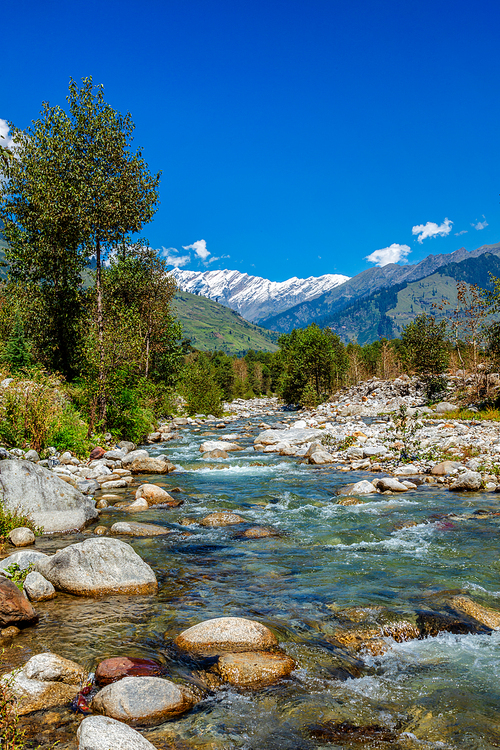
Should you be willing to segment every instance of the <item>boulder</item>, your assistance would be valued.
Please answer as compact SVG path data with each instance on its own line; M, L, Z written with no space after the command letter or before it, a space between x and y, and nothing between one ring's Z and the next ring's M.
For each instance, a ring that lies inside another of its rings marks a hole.
M222 617L205 621L191 627L180 634L175 640L175 644L181 649L195 654L208 655L254 651L265 651L277 646L278 642L274 635L267 627L256 621L235 617Z
M472 471L466 471L457 476L456 480L449 487L449 491L477 491L481 489L482 483L481 473Z
M4 628L11 625L25 625L34 623L38 618L33 606L27 598L18 588L13 582L4 577L0 577L0 628Z
M102 459L106 451L101 447L98 446L93 449L92 450L89 455L89 460L97 460Z
M251 527L243 532L242 536L248 538L263 538L279 536L278 532L274 529L263 527Z
M145 726L155 726L188 710L194 705L194 698L189 691L165 679L157 677L139 677L129 676L108 685L98 692L92 702L92 709L97 713L131 724Z
M162 536L171 533L171 529L152 524L147 524L135 522L117 522L111 526L110 530L111 534L117 535L138 536L152 537L157 536Z
M156 750L154 746L137 731L126 724L106 716L87 716L81 723L77 732L78 750L123 750Z
M242 652L240 653L229 653L219 657L215 670L222 680L236 686L245 687L262 687L276 683L280 679L286 677L292 672L296 665L293 659L285 654L279 653L253 652Z
M348 495L356 495L375 494L377 491L374 485L370 482L366 480L363 480L352 485L346 487L343 494Z
M416 475L420 473L418 468L411 464L406 465L398 467L394 470L394 475L401 476L409 476Z
M175 466L169 462L156 458L149 457L147 458L136 458L132 463L128 465L132 473L161 474L166 474L175 470Z
M222 527L244 523L245 519L235 513L227 512L216 512L204 518L200 523L206 527Z
M149 453L143 449L139 450L133 450L128 452L121 461L123 467L127 467L130 468L130 465L137 459L149 459Z
M22 547L29 546L35 543L35 535L32 530L26 527L19 527L10 531L8 537L9 541L13 546L18 547Z
M363 446L363 457L368 458L374 456L381 456L388 452L386 446L377 445L372 446Z
M144 511L149 509L149 505L147 501L143 498L139 498L133 502L124 506L127 512L137 512ZM124 505L121 502L120 505Z
M255 445L271 445L284 442L290 445L299 445L312 442L317 439L321 439L325 434L323 430L317 429L290 428L286 430L275 430L269 429L259 434L254 441Z
M23 587L24 592L31 602L36 602L49 600L55 598L56 594L55 587L39 573L35 571L31 571L26 577Z
M205 453L217 450L228 452L241 450L241 446L233 442L223 441L205 441L200 445L199 452Z
M179 505L183 502L180 500L176 500L169 495L164 489L156 485L147 483L140 485L135 494L136 500L142 498L151 506L162 504L173 506Z
M131 658L123 656L107 658L98 664L95 674L96 682L102 686L115 682L127 676L155 676L161 674L162 668L160 664L151 659L143 658Z
M0 561L0 571L5 571L14 564L18 566L20 570L26 570L31 565L35 565L38 561L43 560L49 557L44 553L33 550L19 550Z
M224 450L218 449L208 451L203 454L203 458L210 459L229 459L229 454Z
M434 410L439 414L444 414L450 412L456 411L460 408L455 404L447 402L441 402L435 405Z
M397 479L393 477L384 477L377 480L376 481L377 490L378 489L382 491L401 492L408 492L408 487Z
M76 595L93 596L104 594L149 594L156 593L158 588L156 577L152 570L135 552L131 546L119 540L106 538L92 538L69 546L59 551L51 557L37 563L36 569L59 590Z
M28 678L22 668L0 678L8 681L9 688L16 697L16 712L21 716L38 711L65 705L76 697L79 691L79 686L75 684L68 684L58 681L54 682Z
M453 596L449 603L453 609L466 614L483 624L495 630L500 630L500 612L487 607L482 606L465 596Z
M117 446L120 449L127 455L131 452L136 450L136 445L133 443L129 441L120 441Z
M324 450L317 450L309 456L309 463L315 465L321 465L331 463L334 461L334 457L331 454Z
M126 452L119 449L113 449L105 452L103 457L108 460L117 461L115 460L121 461L126 456Z
M36 463L40 461L40 457L36 450L32 449L30 449L25 453L24 458L26 460Z
M22 669L28 679L52 682L60 682L71 685L80 685L85 676L85 671L79 664L51 652L43 652L35 655L28 660Z
M492 628L465 614L459 613L453 615L421 610L417 612L417 626L419 627L422 637L436 636L441 632L450 632L456 634L487 634L492 632Z
M459 465L460 467L460 463L455 461L445 461L437 464L433 466L431 470L431 474L435 476L444 476L450 473L454 469L456 469Z
M29 516L36 525L43 528L45 533L67 532L73 530L80 530L98 515L94 501L63 481L54 473L37 464L23 460L5 460L0 463L0 500L7 511L17 511Z

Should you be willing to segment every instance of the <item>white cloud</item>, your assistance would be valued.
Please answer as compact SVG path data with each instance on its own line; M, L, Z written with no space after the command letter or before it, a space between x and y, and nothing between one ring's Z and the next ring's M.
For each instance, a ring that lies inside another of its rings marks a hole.
M471 224L471 226L478 231L483 229L487 227L489 223L485 220L485 216L483 214L483 217L484 221L479 221L475 224Z
M206 247L206 241L202 239L193 243L192 245L184 246L183 247L184 250L193 250L197 257L204 261L205 261L210 254Z
M177 255L178 252L176 248L167 248L163 247L161 252L161 256L166 260L167 264L173 266L177 268L188 264L191 259L190 255Z
M364 258L368 261L376 264L377 266L382 267L388 264L400 262L407 263L406 256L412 251L408 245L404 245L393 243L391 246L377 250Z
M447 236L451 231L453 222L446 217L444 221L440 226L434 222L428 222L424 225L417 225L412 228L412 235L418 235L417 239L420 244L422 244L424 239L439 236Z
M9 126L6 120L0 118L0 145L4 147L4 148L13 149L14 145L14 141L12 139L9 134Z
M230 255L224 255L222 256L214 256L206 263L210 264L217 261L230 258Z
M468 233L468 230L461 230L460 232L456 232L455 235L456 236L460 236L466 233Z

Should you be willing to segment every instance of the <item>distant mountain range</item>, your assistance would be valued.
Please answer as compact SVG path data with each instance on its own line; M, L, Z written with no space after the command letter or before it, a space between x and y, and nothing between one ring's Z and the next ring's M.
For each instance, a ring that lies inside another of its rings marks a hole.
M197 272L175 269L171 273L176 279L181 290L209 298L235 310L247 320L255 322L283 312L300 303L312 300L330 291L349 280L348 276L332 274L304 279L294 277L282 282L274 282L263 278L229 270Z
M384 336L390 338L399 336L403 327L420 312L437 312L432 303L445 299L452 307L456 302L456 282L460 279L486 288L490 285L489 272L500 277L500 243L471 251L461 248L450 254L430 255L416 265L389 264L381 268L372 267L351 278L339 275L328 275L303 279L293 278L284 282L275 282L234 271L189 272L176 269L173 273L181 288L208 297L236 310L244 317L258 322L260 326L278 332L286 332L314 323L332 328L344 341L357 340L362 344Z

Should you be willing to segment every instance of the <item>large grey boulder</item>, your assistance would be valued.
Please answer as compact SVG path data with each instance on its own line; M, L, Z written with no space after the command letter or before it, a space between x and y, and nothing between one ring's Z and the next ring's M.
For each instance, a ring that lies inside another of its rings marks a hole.
M131 465L136 459L149 459L149 453L143 449L139 450L134 450L129 452L121 459L123 467Z
M449 490L454 491L477 491L481 489L482 483L481 473L472 471L465 471L457 477L454 483L450 485Z
M68 593L85 596L94 596L104 594L147 594L156 593L158 586L154 572L136 553L130 545L119 540L107 538L93 538L69 546L59 551L51 557L36 564L36 570L52 583L56 589Z
M45 533L56 533L82 529L89 522L98 516L94 501L69 484L60 479L56 474L38 465L26 460L5 460L0 463L0 499L5 509L12 512L17 511L28 516L37 526L42 527Z
M156 748L137 731L128 725L107 716L94 715L86 717L81 723L77 732L78 750L121 750L156 750Z
M208 620L195 625L184 631L175 639L176 645L183 650L203 655L257 651L265 651L278 645L277 639L267 627L256 621L235 617L222 617Z
M106 686L95 696L92 702L92 709L96 712L127 723L145 726L155 726L177 715L183 713L194 705L194 697L188 690L165 679L156 677L129 676Z

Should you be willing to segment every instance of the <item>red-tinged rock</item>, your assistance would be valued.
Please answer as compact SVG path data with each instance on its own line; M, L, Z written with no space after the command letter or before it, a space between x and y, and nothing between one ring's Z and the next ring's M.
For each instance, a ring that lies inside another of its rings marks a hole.
M0 577L0 627L5 628L11 625L16 625L34 623L38 617L32 605L28 599L18 588L14 583L6 578Z
M104 455L106 451L101 447L97 446L91 452L89 456L89 460L97 460L101 459Z
M161 665L151 659L146 658L113 657L104 660L98 665L95 675L96 682L100 685L107 685L117 681L127 676L158 676L161 672Z

